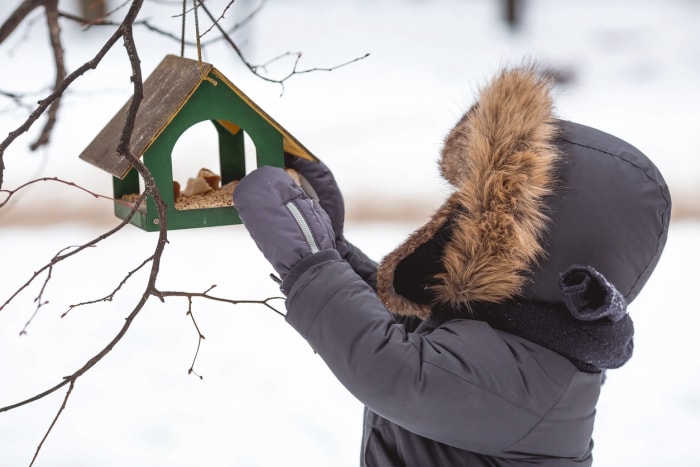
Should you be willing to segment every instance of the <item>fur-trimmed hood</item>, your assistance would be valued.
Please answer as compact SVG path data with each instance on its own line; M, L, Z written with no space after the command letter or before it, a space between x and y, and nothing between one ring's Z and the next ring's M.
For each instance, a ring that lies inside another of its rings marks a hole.
M558 287L559 275L575 264L591 265L603 274L631 301L643 286L657 262L666 240L671 204L667 186L655 166L637 149L617 138L585 126L559 120L554 117L550 83L534 66L504 70L480 92L477 101L447 135L439 164L441 175L456 189L430 220L380 263L377 273L377 293L391 312L427 318L435 305L466 310L480 302L500 302L514 298L544 302L561 302Z

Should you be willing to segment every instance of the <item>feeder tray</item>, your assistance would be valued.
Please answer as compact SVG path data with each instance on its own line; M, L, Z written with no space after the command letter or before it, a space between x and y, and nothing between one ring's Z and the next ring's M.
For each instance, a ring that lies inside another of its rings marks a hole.
M157 187L166 205L167 226L168 230L228 225L242 223L231 203L230 189L246 174L244 132L249 135L256 148L257 165L284 167L284 153L318 162L315 156L214 67L210 64L175 56L168 55L144 82L143 98L137 114L130 145L132 153L142 160L153 176ZM183 206L176 203L175 182L173 178L172 151L179 137L194 125L203 121L212 121L218 136L219 168L208 172L220 177L221 197L228 195L228 204L196 205ZM135 200L142 191L138 175L126 158L116 152L130 102L129 100L84 150L80 158L113 175L114 210L116 217L127 219ZM155 203L150 195L131 219L131 223L147 231L157 231L160 227Z

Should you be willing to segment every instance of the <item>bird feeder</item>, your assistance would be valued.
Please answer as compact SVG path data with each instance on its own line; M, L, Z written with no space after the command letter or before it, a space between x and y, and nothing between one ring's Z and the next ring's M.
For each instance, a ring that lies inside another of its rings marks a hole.
M284 167L284 153L314 161L318 161L304 146L251 100L212 65L168 54L144 82L143 98L137 114L130 144L132 154L141 159L153 176L157 187L166 205L167 226L169 230L237 224L241 223L236 210L230 203L225 206L201 208L178 208L176 204L178 190L174 189L172 151L180 136L191 127L203 121L212 121L218 135L220 182L222 186L234 183L246 175L244 132L249 135L256 148L257 165ZM129 100L82 152L80 158L111 174L113 178L114 212L117 217L126 219L133 208L126 199L137 197L142 191L138 174L126 157L116 152L129 106ZM147 231L159 231L159 220L154 200L149 196L131 219L131 223Z

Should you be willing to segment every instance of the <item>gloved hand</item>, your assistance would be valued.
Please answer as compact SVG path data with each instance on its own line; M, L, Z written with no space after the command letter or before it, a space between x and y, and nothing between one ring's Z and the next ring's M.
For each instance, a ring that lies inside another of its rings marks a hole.
M302 187L313 197L318 199L321 206L329 215L335 236L336 248L342 259L347 260L355 272L375 288L375 278L377 263L368 257L344 237L344 223L345 213L343 197L335 179L329 168L322 162L313 162L287 154L285 154L285 162L286 166L295 170L302 176Z
M334 232L329 218L318 202L309 198L284 170L274 167L260 167L243 178L236 187L233 196L234 205L237 209L241 219L258 247L282 280L282 291L287 293L292 284L285 284L285 280L292 269L301 261L321 251L335 249ZM338 253L332 251L336 258Z
M335 237L336 248L342 258L347 260L350 248L343 235L345 213L343 197L335 179L328 167L322 162L314 162L287 154L285 154L285 165L299 172L310 185L314 193L317 197L321 206L330 218Z

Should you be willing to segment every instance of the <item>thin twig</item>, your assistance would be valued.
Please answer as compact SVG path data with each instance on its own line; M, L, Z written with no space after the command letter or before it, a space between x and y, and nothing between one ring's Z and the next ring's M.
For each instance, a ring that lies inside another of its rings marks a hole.
M281 93L284 94L284 83L289 79L295 75L318 71L332 71L367 58L370 54L368 53L332 67L317 67L308 69L298 70L297 67L302 54L287 53L282 55L296 55L296 59L293 68L286 76L277 79L266 76L258 72L259 65L255 65L247 60L242 51L230 36L216 20L214 16L208 8L204 4L203 0L196 0L199 7L205 12L224 38L234 50L239 58L250 71L259 78L269 82L281 85Z
M113 9L107 12L101 17L93 19L88 19L84 17L58 10L58 17L68 19L80 23L84 28L84 30L88 30L93 26L116 26L120 27L123 23L110 21L106 19L128 4L133 0L125 0L125 1Z
M188 370L188 374L193 374L201 380L204 378L199 374L194 371L194 366L200 350L201 344L205 337L202 333L197 323L192 310L192 297L188 297L188 310L186 314L190 317L198 336L198 340L196 350L191 364Z
M90 69L95 69L105 55L123 35L123 28L120 27L104 44L93 58L85 63L67 76L60 85L56 87L50 95L39 101L38 105L21 126L10 132L6 138L0 144L0 187L2 189L4 173L4 152L11 143L22 134L29 130L34 123L55 100L62 95L65 90L79 77ZM131 10L134 10L134 5L138 4L139 8L144 0L134 0ZM124 22L135 19L128 13L125 18ZM137 7L135 15L139 12Z
M82 17L66 12L59 12L59 16L66 19L77 22L83 25L87 25L85 29L89 29L93 26L119 26L121 23L105 20L107 19L88 20ZM134 22L134 26L142 26L149 30L158 34L180 42L180 36L177 35L153 25L149 20L145 19L146 20L139 20ZM195 42L187 41L184 43L189 46L195 45Z
M132 0L124 0L123 2L111 10L106 12L102 17L91 20L84 19L83 22L86 30L90 28L93 24L96 24L105 20L105 18L112 16L113 14L127 6ZM102 0L105 1L107 0Z
M255 17L263 7L267 0L260 0L259 5L249 13L240 21L234 24L227 32L230 34L243 27ZM212 22L212 26L209 27L205 33L211 30L217 22L224 18L226 10L230 8L236 0L231 0L224 9L222 14L219 16L218 20ZM174 18L182 17L191 12L194 11L195 7L187 8L185 4L181 13L171 16ZM211 42L217 41L221 38L211 39Z
M214 28L215 24L218 24L224 17L226 13L231 6L235 1L236 0L230 0L228 4L224 7L223 11L217 19L213 21L212 25L203 32L202 33L198 35L200 39L203 37Z
M181 51L180 56L184 58L185 45L186 23L186 0L182 0L182 8L181 31Z
M0 312L19 295L24 290L30 286L44 271L49 270L56 264L73 256L88 248L95 246L100 242L111 236L128 224L133 216L137 211L140 205L145 200L145 194L142 194L136 202L126 217L115 227L97 237L89 242L77 247L69 253L63 254L58 254L53 257L51 261L38 270L34 272L32 276L9 297L5 302L0 305Z
M53 53L56 74L54 86L54 91L60 87L67 74L64 59L64 52L61 40L57 6L58 0L47 0L45 4L46 19L49 32L51 46ZM61 101L61 92L53 101L49 107L45 125L36 141L30 145L30 150L35 150L44 145L49 143L51 133L55 125Z
M31 107L23 102L21 98L26 97L26 94L22 94L16 93L0 90L0 95L8 98L13 101L16 106L27 110L31 111Z
M85 192L98 199L102 198L114 201L113 197L108 196L97 193L83 187L73 182L68 181L55 177L44 177L36 179L27 182L12 190L4 189L0 189L0 194L5 194L6 196L4 200L0 200L0 208L4 207L9 202L12 197L22 190L33 184L41 182L55 182L64 184L78 189Z
M61 314L60 317L63 318L71 311L75 308L85 306L102 302L111 302L116 295L119 290L127 283L134 274L140 270L147 264L153 260L153 256L148 256L140 265L128 272L126 276L122 279L115 289L109 294L101 298L83 302L75 304L69 306L68 310Z
M194 298L197 297L216 301L229 303L234 305L241 304L261 304L272 310L279 315L284 317L285 315L268 303L273 300L284 300L284 297L272 297L262 300L235 300L218 297L210 295L209 292L217 286L213 285L203 292L198 293L188 292L160 291L159 294L162 298L169 297L186 297L188 301L188 309L186 315L190 316L192 322L195 328L198 338L196 349L193 358L192 362L188 370L188 374L193 374L201 380L203 376L195 372L194 368L201 346L202 342L205 338L194 316L192 307Z
M158 291L158 295L163 298L170 297L187 297L188 299L197 298L203 298L209 300L237 305L244 304L261 304L283 317L286 315L268 303L275 300L287 300L283 297L275 296L276 297L271 297L261 300L237 300L214 296L209 294L210 291L217 286L213 285L204 292L165 291Z
M70 384L61 405L52 422L37 447L34 455L29 465L29 467L33 466L44 443L48 437L58 420L65 408L74 388L75 384L75 379L70 379Z
M24 0L18 6L10 15L0 27L0 44L15 30L34 9L44 4L45 0Z
M67 257L63 252L73 248L81 248L78 246L70 246L64 248L58 252L44 270L48 271L37 296L34 300L37 303L34 311L23 327L19 334L22 335L26 335L28 328L38 313L41 307L49 303L48 300L43 300L44 294L52 276L54 266L63 259ZM61 257L63 258L58 260L55 259Z

